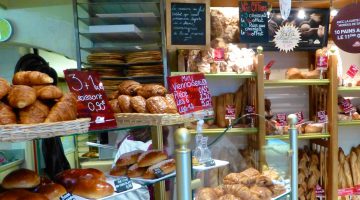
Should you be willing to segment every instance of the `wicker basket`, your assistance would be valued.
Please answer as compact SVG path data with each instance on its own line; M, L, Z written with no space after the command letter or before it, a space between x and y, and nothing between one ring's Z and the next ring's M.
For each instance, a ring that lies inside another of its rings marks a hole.
M122 127L131 126L143 126L147 125L152 126L162 126L180 124L196 121L196 119L192 117L185 117L178 114L155 114L135 113L117 113L115 116L118 126Z
M87 133L90 125L90 118L83 118L75 120L50 123L31 124L27 125L23 124L5 125L0 125L0 142L11 142L31 140L35 139L44 138L48 138L58 136L64 136L73 134L78 133Z

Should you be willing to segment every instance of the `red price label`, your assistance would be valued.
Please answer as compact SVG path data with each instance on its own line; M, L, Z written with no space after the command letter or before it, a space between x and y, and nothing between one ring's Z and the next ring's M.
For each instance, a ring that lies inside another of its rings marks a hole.
M304 122L304 118L303 113L301 110L300 112L296 112L295 115L296 115L298 120L297 124L300 124Z
M236 119L235 110L235 105L226 105L226 110L225 119Z
M317 68L320 69L327 69L328 67L328 57L326 56L319 56L317 60Z
M90 130L97 130L104 129L113 128L117 126L114 114L111 109L106 96L104 88L97 73L89 71L64 70L65 78L69 88L72 93L76 94L77 100L77 105L78 113L80 117L91 117L90 126Z
M359 70L359 68L354 65L351 65L346 73L349 77L354 78L358 72Z
M353 109L354 107L349 99L343 99L341 102L341 107L343 110L345 114L346 114L350 113Z
M275 62L276 61L272 60L264 67L264 71L269 71L271 67L272 67Z
M167 78L169 86L169 90L174 96L177 106L178 112L181 114L185 114L208 109L212 109L212 105L211 96L204 74L199 73L197 74L186 75L176 76L172 76Z
M224 61L225 59L225 52L224 48L216 48L214 51L214 60L217 61Z
M251 105L247 105L245 108L246 115L247 114L251 114L255 113L255 106Z
M344 196L353 195L354 191L354 189L352 188L346 188L344 189L339 189L338 192L338 196Z
M354 195L360 195L360 185L355 185L357 186L354 186L353 190L354 188Z
M287 114L285 113L279 113L277 114L276 115L276 120L279 124L281 126L286 126L287 124L287 118L286 120Z
M327 122L327 118L326 111L318 111L317 114L318 122L321 123L326 123Z

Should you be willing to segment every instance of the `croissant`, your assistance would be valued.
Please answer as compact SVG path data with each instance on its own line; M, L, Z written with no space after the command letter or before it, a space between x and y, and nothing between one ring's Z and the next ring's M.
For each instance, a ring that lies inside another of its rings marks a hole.
M14 113L12 108L4 103L0 102L0 125L12 124L16 124L16 114Z
M44 73L36 71L20 71L15 74L12 81L14 85L37 85L50 84L54 82L53 78L52 78L48 75Z
M141 84L135 81L131 80L125 80L127 81L123 81L118 87L119 91L119 94L130 95L136 95L137 91L143 86Z
M9 82L6 80L2 78L0 78L0 99L1 99L5 96L7 95L11 88Z
M63 91L62 93L61 89L53 85L49 85L37 89L36 92L38 98L42 100L57 99L61 98L63 95Z
M15 108L24 108L32 104L36 101L36 90L28 86L22 85L16 85L12 87L7 97L8 101L10 105L11 106Z
M49 113L49 114L45 120L45 122L57 122L62 121L73 120L77 118L77 102L75 96L71 93L67 93L52 107Z
M145 84L144 86L137 91L137 94L145 98L145 99L149 98L153 96L164 96L167 91L166 88L160 85L156 84Z
M146 107L146 101L144 97L140 96L133 96L135 97L131 97L130 102L131 107L137 112L140 113L147 113L149 112L147 108Z
M120 95L117 100L118 100L118 103L120 108L122 112L127 113L132 113L133 111L133 110L130 103L131 96L127 95Z
M49 113L49 107L44 104L41 101L37 100L36 102L31 105L24 108L20 110L19 115L20 119L20 123L25 124L29 124L40 123L44 122Z

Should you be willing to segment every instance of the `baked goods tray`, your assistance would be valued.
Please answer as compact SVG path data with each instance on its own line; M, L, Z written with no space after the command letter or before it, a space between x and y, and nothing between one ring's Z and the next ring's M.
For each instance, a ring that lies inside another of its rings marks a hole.
M208 170L221 167L228 165L230 163L227 161L213 159L215 163L215 164L216 165L207 167L204 165L193 166L193 170L196 172L199 172Z
M136 113L116 113L115 116L118 126L122 127L133 126L142 126L146 125L155 126L168 125L172 125L186 123L195 121L197 120L193 117L185 117L181 115L177 114L156 114Z
M176 176L176 172L175 171L171 173L164 176L160 178L154 179L146 179L138 177L134 178L129 178L133 181L142 185L150 185L166 179L172 178ZM117 176L113 176L108 174L109 173L105 173L107 177L110 177L114 179L115 178L117 178Z
M288 196L291 192L291 191L288 187L284 193L273 198L270 200L276 200L287 199L286 196L287 194Z
M102 200L111 199L115 197L129 192L134 191L142 187L138 184L133 182L133 184L132 182L133 188L129 190L119 193L115 192L111 195L109 196L97 199L98 200ZM114 183L115 179L114 178L110 178L108 177L106 181L107 182L113 186L115 191L115 187ZM89 199L85 198L75 195L72 196L77 200L87 200Z
M84 133L88 132L90 124L90 118L82 118L76 120L57 122L48 123L30 124L20 124L4 125L0 125L0 142L9 142L24 141L42 138L48 138L58 136L63 136L67 135Z

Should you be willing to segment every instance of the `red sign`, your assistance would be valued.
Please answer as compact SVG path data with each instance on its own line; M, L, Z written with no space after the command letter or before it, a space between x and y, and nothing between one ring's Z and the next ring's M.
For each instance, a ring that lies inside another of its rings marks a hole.
M354 188L354 195L360 195L360 185L355 185L357 186L354 186L353 190Z
M264 71L269 71L271 67L272 67L275 62L276 61L272 60L264 67Z
M333 18L331 26L331 32L332 38L335 44L341 49L347 52L352 53L360 53L360 14L359 9L360 11L360 4L354 3L346 6L339 10L338 14Z
M319 123L326 123L327 122L327 118L326 111L318 111L317 114L317 118Z
M116 127L117 125L114 115L111 109L107 99L103 85L100 80L98 75L96 72L86 71L68 70L64 70L65 78L69 88L72 93L76 94L77 99L77 103L78 115L81 117L91 117L90 126L90 130L96 130L112 128Z
M354 78L358 72L359 70L359 68L354 65L351 65L346 73L349 77Z
M224 48L216 48L214 51L214 60L217 61L224 61L225 59L225 52Z
M303 113L301 110L300 112L296 112L295 115L296 115L298 120L297 124L300 124L304 122L304 118Z
M279 113L277 114L276 115L276 120L279 124L279 126L286 126L287 124L287 114L285 113Z
M354 189L352 188L346 188L344 189L339 189L338 192L338 196L344 196L353 195L354 191Z
M235 105L226 105L226 110L225 119L236 119L235 110Z
M317 60L317 68L320 69L327 69L328 67L328 57L326 56L319 56Z
M208 109L212 109L212 105L211 96L204 74L198 73L199 74L184 75L176 76L172 76L167 78L169 86L169 91L174 95L177 106L178 112L181 114L185 114Z
M344 99L339 103L341 103L341 107L343 110L345 114L346 114L350 113L353 109L354 107L349 99Z

